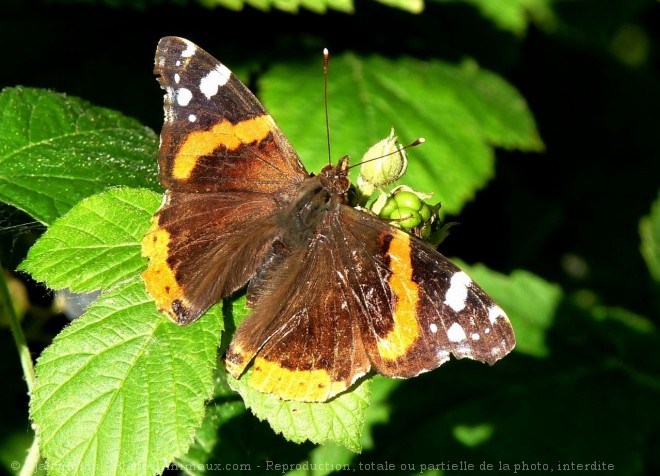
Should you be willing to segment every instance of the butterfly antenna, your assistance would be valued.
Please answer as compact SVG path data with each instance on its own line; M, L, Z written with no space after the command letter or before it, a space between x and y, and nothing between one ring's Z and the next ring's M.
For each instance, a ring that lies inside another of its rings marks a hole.
M325 119L326 133L327 141L328 159L328 163L331 164L331 150L330 131L329 124L328 101L328 72L329 52L327 48L324 48L323 53L324 80L324 97Z
M404 146L400 146L395 150L387 154L362 161L358 163L349 166L349 169L354 167L361 166L362 164L381 159L385 157L399 153L404 150L410 148L417 146L424 143L426 141L422 136L414 141Z

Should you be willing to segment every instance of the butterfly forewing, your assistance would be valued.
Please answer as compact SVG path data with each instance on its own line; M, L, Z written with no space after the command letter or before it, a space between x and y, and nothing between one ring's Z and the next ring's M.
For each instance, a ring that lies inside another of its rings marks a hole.
M159 153L160 181L169 190L192 192L243 191L271 193L302 180L308 175L290 143L258 100L232 72L206 52L187 40L175 37L167 37L160 40L156 53L154 72L166 93L164 102L165 116Z
M216 302L244 285L257 270L277 233L273 220L277 193L282 194L308 177L294 150L259 101L227 68L199 47L182 38L166 37L159 42L155 60L155 74L166 93L164 102L165 116L158 159L161 184L168 189L161 207L154 217L152 226L142 243L143 254L151 259L143 277L160 310L180 324L187 324L195 320Z

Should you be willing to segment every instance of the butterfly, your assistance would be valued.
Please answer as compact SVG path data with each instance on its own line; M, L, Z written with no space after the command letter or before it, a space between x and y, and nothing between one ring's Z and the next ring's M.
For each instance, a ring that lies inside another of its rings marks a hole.
M407 378L435 369L451 357L468 358L492 364L510 352L516 343L508 316L471 278L431 246L369 212L349 206L347 196L350 185L348 156L314 174L308 173L291 144L258 99L227 67L189 40L176 37L164 37L157 46L154 71L165 93L165 116L158 158L160 182L167 190L141 246L150 261L142 277L159 310L179 325L188 325L201 317L212 305L247 285L246 301L252 312L238 326L224 357L227 371L238 379L251 367L249 386L286 400L324 402L351 388L357 380L373 371L388 377Z

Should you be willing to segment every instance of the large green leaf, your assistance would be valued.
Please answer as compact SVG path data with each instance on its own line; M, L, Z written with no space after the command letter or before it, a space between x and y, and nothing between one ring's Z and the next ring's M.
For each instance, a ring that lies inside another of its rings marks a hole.
M134 277L146 264L146 260L140 256L140 242L149 227L151 215L160 202L160 196L152 191L124 188L115 188L87 198L78 203L66 214L54 222L29 252L26 260L18 268L29 271L36 280L47 282L52 289L68 288L75 292L88 292L101 289L107 289L126 279Z
M212 396L213 378L223 317L218 306L202 319L189 327L178 327L156 311L155 305L146 292L142 280L136 277L101 296L85 314L60 333L38 359L36 387L32 396L30 411L40 442L41 451L53 468L65 468L53 474L157 474L174 458L185 454L193 440L194 432L201 423L205 412L205 402Z
M408 173L403 180L417 190L435 193L434 199L442 202L444 211L456 214L493 175L494 161L493 146L537 151L543 146L537 132L533 118L524 100L514 88L496 75L469 61L457 66L436 60L423 61L410 58L388 59L377 56L365 58L349 53L331 57L330 64L328 101L334 162L344 154L352 155L354 164L370 146L388 135L393 126L403 144L421 136L426 138L426 143L409 151ZM311 64L281 64L274 67L263 76L261 83L264 102L296 148L303 161L310 170L316 172L327 162L324 120L322 69L318 61Z
M0 94L0 200L11 204L48 225L81 199L113 185L140 186L157 189L155 161L157 142L154 132L117 112L94 106L80 99L45 90L18 87L4 89Z
M251 433L252 428L246 418L251 418L239 396L229 387L225 379L220 377L216 379L214 398L207 406L205 418L195 434L195 441L187 453L176 459L177 466L185 468L186 474L197 475L209 474L206 465L221 461L225 463L246 463L247 456L250 451L244 446L244 441ZM225 372L220 372L222 376Z

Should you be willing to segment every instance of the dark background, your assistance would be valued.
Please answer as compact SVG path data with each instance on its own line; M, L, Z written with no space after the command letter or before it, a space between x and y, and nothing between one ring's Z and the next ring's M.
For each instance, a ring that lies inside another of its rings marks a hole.
M88 5L83 2L5 2L0 17L0 87L20 85L47 88L84 98L94 104L122 111L158 131L162 121L162 93L152 76L153 52L160 36L175 35L191 39L235 69L256 65L266 69L272 59L307 55L326 46L336 53L347 50L395 57L401 55L458 61L468 56L501 75L522 93L534 113L546 152L526 154L499 150L495 178L456 218L462 225L443 245L443 252L469 263L482 262L504 274L521 267L561 286L567 294L587 290L596 303L628 309L657 323L657 289L652 283L639 250L639 219L648 213L660 187L660 74L660 3L649 0L569 0L550 4L557 20L554 28L531 23L525 33L517 35L499 29L472 6L461 3L429 2L421 15L413 15L367 1L357 1L354 15L330 11L325 16L303 11L296 15L279 12L210 10L185 2L133 2L137 7ZM25 394L16 355L7 332L3 334L2 365L11 382L3 404L12 409L2 418L27 430ZM638 401L610 395L612 386L593 392L603 381L597 379L572 388L576 406L589 409L589 398L611 399L612 413ZM633 466L638 474L651 474L658 469L658 432L645 430L647 436ZM12 269L20 259L21 247L4 232L3 245L12 244L11 257L3 250L4 265ZM607 425L609 414L590 414L583 425L613 429L617 424ZM461 377L448 373L447 387L462 381ZM565 353L558 358L570 367L572 355ZM421 405L429 398L419 383ZM564 407L536 409L561 413ZM41 292L33 292L33 299L48 299ZM413 416L403 414L398 421L408 422ZM542 420L553 425L552 413ZM538 387L539 399L548 390ZM570 324L554 332L572 330Z

